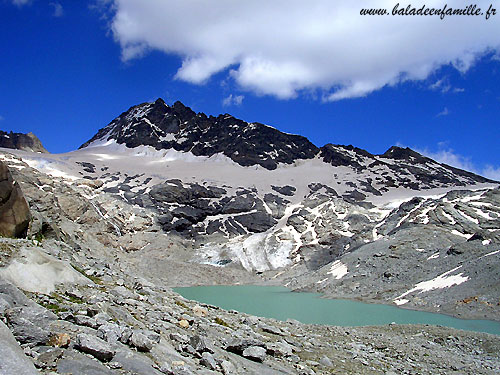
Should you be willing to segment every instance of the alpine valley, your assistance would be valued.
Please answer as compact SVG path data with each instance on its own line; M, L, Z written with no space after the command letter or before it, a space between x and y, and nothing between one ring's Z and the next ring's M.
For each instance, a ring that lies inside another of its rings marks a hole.
M395 325L371 327L326 327L257 317L187 300L172 291L171 287L221 284L281 285L296 291L318 291L328 298L342 298L452 315L458 318L500 320L500 183L435 161L408 148L392 147L380 156L350 145L327 144L319 148L303 136L286 134L261 123L249 123L226 114L215 117L195 112L178 101L170 106L160 99L130 107L74 152L50 155L33 134L0 133L0 214L0 317L0 374L326 374L330 373L383 374L492 374L500 372L500 338L496 335L423 325Z

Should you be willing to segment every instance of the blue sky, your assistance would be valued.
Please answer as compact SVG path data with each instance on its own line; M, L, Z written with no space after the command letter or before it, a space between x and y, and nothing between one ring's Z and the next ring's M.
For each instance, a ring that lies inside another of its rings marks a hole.
M289 6L272 17L274 9L264 9L250 5L261 2L219 2L225 8L210 10L202 0L152 0L147 2L134 0L80 1L0 0L0 130L35 133L50 152L65 152L75 149L130 106L163 97L169 105L178 99L195 110L209 114L230 113L247 121L263 122L286 132L304 135L319 146L329 143L352 144L374 153L382 153L394 144L409 146L445 162L500 179L500 47L500 37L490 35L495 29L500 36L500 18L469 20L417 20L412 18L380 20L375 17L360 19L359 11L341 0L338 6L355 24L349 32L339 28L335 10L318 7L317 13L304 14L300 0L288 1ZM435 33L422 38L424 28ZM401 41L394 32L394 26L401 30ZM294 21L300 16L305 21L299 25Z

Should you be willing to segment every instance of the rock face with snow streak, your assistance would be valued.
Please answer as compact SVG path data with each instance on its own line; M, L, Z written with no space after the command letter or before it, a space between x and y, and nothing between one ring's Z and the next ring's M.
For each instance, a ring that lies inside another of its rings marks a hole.
M341 255L335 261L311 272L305 272L297 278L286 280L290 287L312 290L325 293L330 297L359 298L375 301L386 300L401 306L453 314L458 310L465 310L469 317L483 318L486 310L495 315L499 312L498 301L499 280L491 275L500 273L500 189L475 191L459 190L450 192L438 198L415 198L404 203L392 211L371 230L372 239Z

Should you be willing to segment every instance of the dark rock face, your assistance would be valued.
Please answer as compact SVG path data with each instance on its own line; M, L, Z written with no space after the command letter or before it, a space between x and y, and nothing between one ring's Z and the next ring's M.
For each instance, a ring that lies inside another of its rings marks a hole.
M27 232L31 216L30 214L29 207L26 201L19 185L14 182L11 174L7 166L2 162L0 162L0 235L7 237L25 237Z
M364 150L351 145L347 146L328 144L320 148L320 155L326 163L336 166L350 167L359 173L378 170L377 183L386 187L403 187L418 190L444 186L464 186L468 184L495 182L488 179L463 170L439 163L408 148L393 146L382 155L374 155ZM381 192L372 186L373 180L369 178L361 182L363 190L381 196Z
M30 151L44 153L49 153L43 146L41 142L34 134L30 132L26 134L21 133L5 132L0 130L0 147L3 148L17 149L26 151Z
M351 145L347 146L328 144L320 148L320 155L326 163L328 163L334 166L350 166L357 170L362 170L365 168L362 164L364 158L373 158L373 155L366 151Z
M166 105L162 98L153 103L144 103L131 108L102 129L90 140L80 147L87 147L92 141L114 139L118 143L131 148L142 145L151 146L158 150L167 149L172 149L185 152L189 151L198 156L211 156L220 152L242 166L259 165L269 170L276 169L278 163L290 164L299 159L311 159L318 153L318 148L302 136L285 134L271 127L257 123L250 123L237 119L230 115L208 116L202 113L197 114L189 108L178 102L171 106Z
M284 186L280 186L282 187L276 186L271 186L272 189L277 192L283 195L288 196L293 196L296 190L296 188L292 186L288 185Z
M267 230L278 222L270 215L264 212L253 212L247 214L235 216L235 220L242 225L247 228L250 232L254 232L258 233L263 232Z
M266 194L263 200L255 191L244 189L239 189L232 195L228 195L225 189L213 186L206 187L196 183L184 183L179 180L173 179L153 186L147 194L132 194L124 195L127 200L142 207L148 207L158 212L158 222L166 232L175 231L192 237L205 234L211 235L217 232L233 235L240 235L248 232L259 233L267 230L277 223L277 219L283 216L288 201L274 194ZM223 218L213 217L221 214ZM267 206L272 212L266 210L265 203Z

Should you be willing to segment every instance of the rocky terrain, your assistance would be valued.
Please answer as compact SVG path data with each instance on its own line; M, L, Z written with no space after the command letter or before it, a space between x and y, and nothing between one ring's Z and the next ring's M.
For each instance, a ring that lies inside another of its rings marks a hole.
M292 289L320 291L328 297L340 297L450 314L460 317L500 320L499 270L500 193L497 182L432 161L409 149L393 147L380 156L351 146L329 145L318 148L303 137L288 135L262 124L250 124L226 114L216 117L197 114L179 102L170 107L159 100L136 106L119 116L76 152L57 155L2 148L0 155L27 201L31 214L25 239L0 238L0 307L1 325L0 373L93 374L285 373L290 374L358 373L497 373L500 369L498 336L430 326L328 327L305 325L295 321L279 322L185 300L169 288L176 286L236 283L285 285Z
M1 322L0 373L45 374L245 374L414 374L459 373L492 374L500 371L500 341L497 336L429 326L390 326L348 328L305 325L295 321L282 322L248 315L186 300L168 289L105 267L99 278L85 279L80 285L69 288L58 288L50 294L30 293L26 295L9 283L0 283L0 298L5 324ZM35 246L27 242L21 245L29 249ZM87 266L87 274L96 268Z

